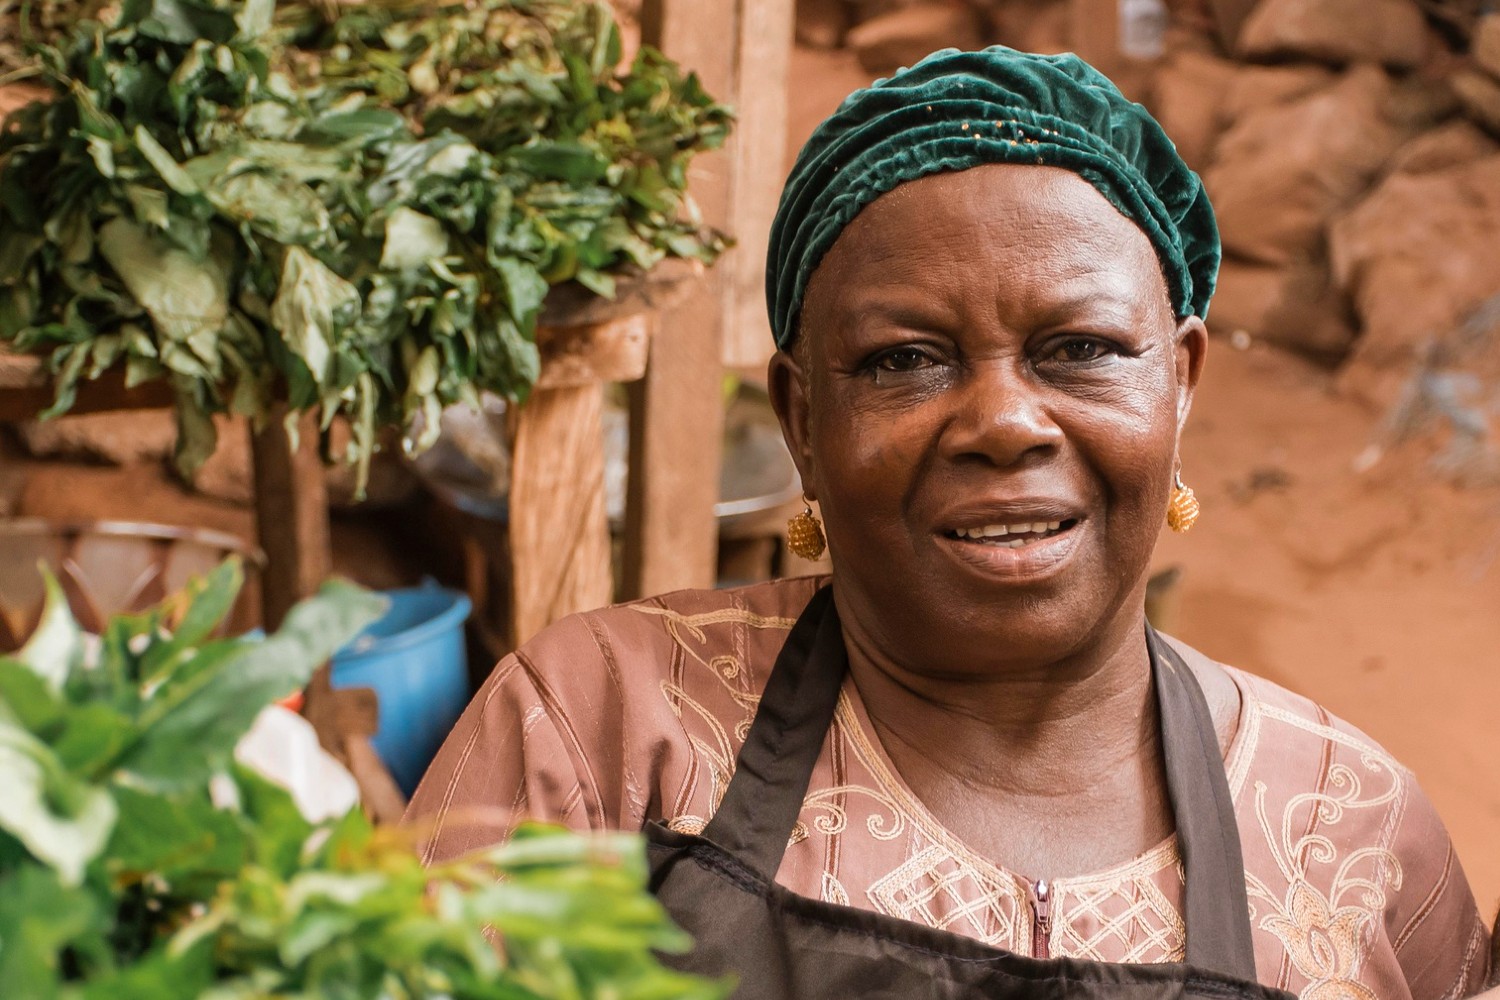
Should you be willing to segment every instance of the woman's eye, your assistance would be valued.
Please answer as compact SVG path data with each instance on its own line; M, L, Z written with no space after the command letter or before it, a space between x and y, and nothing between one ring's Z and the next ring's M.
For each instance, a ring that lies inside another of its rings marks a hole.
M900 372L914 371L932 364L932 360L923 351L913 348L899 348L885 352L874 359L872 367L879 371Z
M1106 342L1094 338L1076 337L1067 339L1056 346L1051 355L1052 359L1073 363L1085 363L1098 360L1114 352L1114 348Z

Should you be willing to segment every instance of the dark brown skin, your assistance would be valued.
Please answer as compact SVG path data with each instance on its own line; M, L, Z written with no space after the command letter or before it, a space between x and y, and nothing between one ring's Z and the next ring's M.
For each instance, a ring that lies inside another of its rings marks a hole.
M769 366L773 401L809 496L819 501L835 570L835 592L855 682L888 754L921 801L954 833L999 864L1035 878L1080 875L1131 859L1172 831L1144 634L1143 600L1149 561L1164 518L1181 433L1203 365L1207 334L1199 318L1175 319L1157 257L1145 235L1081 178L1057 168L995 164L911 181L873 202L847 227L810 280L794 353L779 353ZM1054 537L1017 550L964 539L955 530L1023 522L1062 522ZM1188 653L1208 693L1223 745L1234 728L1239 703L1232 683L1210 660Z

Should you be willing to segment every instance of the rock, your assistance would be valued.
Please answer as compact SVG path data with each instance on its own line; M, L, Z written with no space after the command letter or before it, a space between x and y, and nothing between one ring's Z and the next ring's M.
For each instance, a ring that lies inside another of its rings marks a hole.
M1256 7L1258 0L1207 0L1216 38L1226 53L1234 51L1240 34L1247 19Z
M1332 281L1328 263L1321 261L1282 266L1267 266L1226 257L1221 268L1218 285L1209 313L1208 326L1213 333L1233 336L1242 330L1254 339L1272 342L1323 362L1334 363L1346 356L1357 334L1347 301Z
M1148 107L1171 139L1188 165L1199 171L1205 170L1222 128L1221 104L1228 85L1236 76L1235 64L1223 59L1191 51L1175 52L1162 63L1155 75Z
M1237 40L1236 54L1249 59L1307 58L1341 65L1354 62L1378 62L1393 68L1410 69L1420 65L1425 57L1429 38L1422 10L1411 0L1261 0L1244 23Z
M1470 162L1500 152L1500 143L1467 120L1459 119L1444 124L1424 133L1402 147L1392 158L1387 167L1388 173L1421 174L1443 170Z
M834 49L843 44L844 37L850 26L852 11L847 0L797 0L796 7L795 30L796 41L800 44L819 49Z
M1235 74L1222 98L1221 114L1226 127L1263 108L1286 103L1328 86L1334 81L1336 74L1334 70L1318 64L1290 64L1281 66L1244 66Z
M50 420L29 421L18 425L18 434L30 453L38 457L59 457L101 462L114 465L129 465L139 462L160 460L172 454L176 439L176 423L172 411L168 409L64 416Z
M1492 13L1481 18L1476 27L1471 46L1471 54L1476 64L1496 78L1500 80L1500 13Z
M855 27L848 32L847 43L855 52L862 67L871 72L887 71L911 65L933 51L950 46L967 49L978 48L982 43L981 26L978 16L972 8L943 2L925 2L884 13Z
M1468 117L1493 134L1500 136L1500 82L1478 70L1462 70L1449 77L1449 83Z
M1366 200L1330 228L1330 243L1335 278L1350 297L1363 330L1340 382L1345 389L1378 406L1389 406L1427 341L1445 335L1487 298L1500 292L1500 188L1500 154L1455 167L1421 174L1399 173L1387 177Z
M1363 192L1404 137L1383 113L1393 90L1388 78L1377 67L1363 66L1348 71L1334 86L1290 102L1261 109L1236 123L1221 139L1205 181L1218 217L1225 247L1243 259L1280 266L1315 257L1321 252L1326 222Z
M1067 51L1072 47L1069 4L1064 0L1006 0L1002 3L990 5L987 11L988 30L983 41L989 44L999 43L1028 52L1055 53Z

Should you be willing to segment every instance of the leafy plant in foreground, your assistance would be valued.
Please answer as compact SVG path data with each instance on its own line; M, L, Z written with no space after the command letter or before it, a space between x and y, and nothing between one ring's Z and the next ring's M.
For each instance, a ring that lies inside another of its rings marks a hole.
M113 619L97 641L81 634L52 580L42 625L21 653L0 662L0 962L0 996L41 1000L267 1000L271 998L514 1000L715 998L723 989L661 968L650 949L678 950L688 943L644 889L645 863L638 837L585 837L538 826L523 826L510 842L449 863L423 868L407 831L372 828L359 810L319 824L304 819L286 790L233 759L233 748L263 706L306 681L314 667L380 612L379 599L337 582L292 611L281 630L265 640L211 637L241 584L233 561L150 613Z

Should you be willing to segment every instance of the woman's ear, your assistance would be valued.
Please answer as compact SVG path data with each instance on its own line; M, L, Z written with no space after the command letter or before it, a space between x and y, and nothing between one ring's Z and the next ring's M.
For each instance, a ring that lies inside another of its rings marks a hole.
M808 374L791 351L781 349L771 357L768 367L768 390L771 404L778 418L786 445L797 467L805 490L809 497L816 500L810 444L810 388Z
M1206 327L1202 319L1195 315L1190 315L1179 322L1174 333L1174 354L1176 370L1178 431L1180 435L1186 423L1196 389L1201 377L1208 347L1208 337Z

